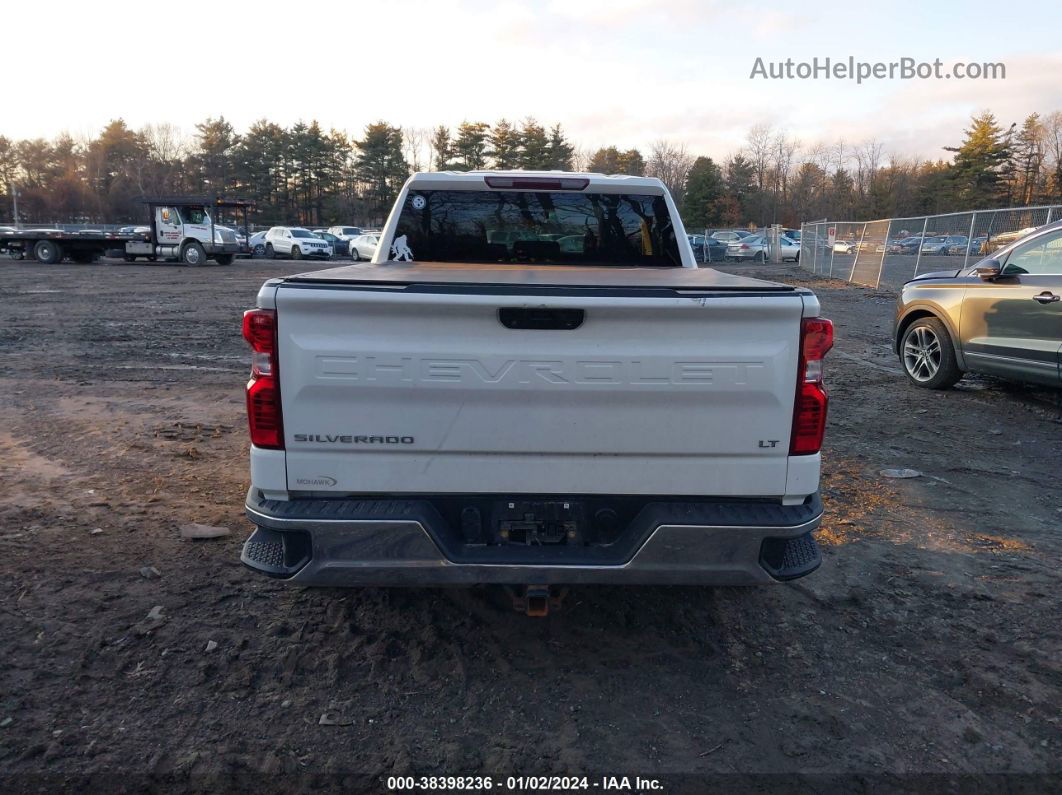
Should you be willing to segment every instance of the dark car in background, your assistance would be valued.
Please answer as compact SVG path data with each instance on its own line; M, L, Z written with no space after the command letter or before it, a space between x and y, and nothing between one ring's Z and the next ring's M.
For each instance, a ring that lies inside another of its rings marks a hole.
M919 248L922 242L922 236L912 236L892 241L886 246L887 253L894 254L914 255L918 253Z
M727 255L727 244L715 238L697 234L687 235L694 253L695 259L699 263L723 262Z
M969 243L968 237L962 235L936 235L925 237L920 251L924 255L935 255L946 256L960 253L964 254Z
M324 229L314 229L313 232L316 236L327 241L333 246L333 257L345 257L349 256L349 241L341 238Z
M952 386L968 371L983 372L1011 379L1062 387L1062 220L1040 228L969 267L921 275L904 285L898 298L894 328L894 349L909 380L920 388L943 389Z

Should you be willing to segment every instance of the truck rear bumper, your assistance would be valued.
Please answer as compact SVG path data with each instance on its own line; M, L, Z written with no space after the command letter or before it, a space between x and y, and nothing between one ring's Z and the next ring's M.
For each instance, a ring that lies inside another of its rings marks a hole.
M800 577L815 571L822 559L812 534L821 521L822 505L817 492L800 505L786 506L762 502L648 502L632 525L631 554L620 562L599 563L574 553L567 561L548 560L550 551L537 546L542 562L516 562L498 548L499 562L459 560L439 523L441 518L425 500L264 500L252 487L246 503L247 516L257 528L245 544L240 560L255 571L298 584L320 586L419 586L457 584L672 584L739 585L763 584ZM482 560L490 549L483 547L475 557Z

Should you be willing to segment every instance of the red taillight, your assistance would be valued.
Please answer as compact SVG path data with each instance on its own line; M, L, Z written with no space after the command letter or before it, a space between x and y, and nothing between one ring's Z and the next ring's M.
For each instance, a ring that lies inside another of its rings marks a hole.
M748 244L741 244L740 248L743 250L748 250L749 248Z
M258 447L280 449L284 447L281 404L277 363L277 338L276 315L273 310L256 309L245 311L243 318L243 335L252 348L252 360L251 377L247 385L247 408L250 433L252 444Z
M790 451L791 455L815 454L821 449L825 426L828 404L828 394L823 384L823 358L833 345L833 325L831 321L821 318L804 318L801 324L801 334L797 389L795 397L793 424Z

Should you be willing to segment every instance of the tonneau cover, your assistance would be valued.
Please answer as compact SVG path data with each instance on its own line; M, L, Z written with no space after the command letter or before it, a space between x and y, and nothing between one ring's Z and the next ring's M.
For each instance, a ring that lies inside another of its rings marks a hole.
M388 262L378 264L355 264L295 275L284 279L286 283L317 283L398 285L459 285L463 284L537 287L608 288L760 292L793 292L798 290L791 286L753 278L722 273L711 268L653 268L602 266L596 267L553 265L509 265L431 262Z

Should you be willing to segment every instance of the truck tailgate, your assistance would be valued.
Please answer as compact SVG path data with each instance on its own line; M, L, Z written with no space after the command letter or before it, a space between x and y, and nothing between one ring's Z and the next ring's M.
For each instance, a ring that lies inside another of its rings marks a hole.
M472 286L446 291L326 284L281 284L276 295L288 489L295 491L358 493L651 494L764 497L784 494L795 388L802 298L795 292L745 292L651 295L616 290L543 296ZM499 320L503 307L525 318L527 310L583 310L576 328L509 328Z

